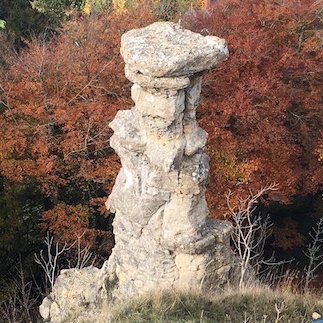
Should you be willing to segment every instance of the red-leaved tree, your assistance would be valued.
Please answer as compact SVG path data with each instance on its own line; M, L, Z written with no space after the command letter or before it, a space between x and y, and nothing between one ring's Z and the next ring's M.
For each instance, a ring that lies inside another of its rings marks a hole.
M111 12L97 16L84 17L67 23L58 36L48 42L36 39L28 43L28 48L20 53L6 56L0 79L1 108L0 113L0 175L8 182L23 182L31 178L38 184L49 202L43 216L42 227L51 231L62 241L72 241L84 231L88 243L94 243L95 238L105 233L99 230L101 220L99 214L107 215L104 203L120 167L118 159L108 144L112 133L108 125L118 109L124 109L132 105L129 96L131 86L124 76L124 65L119 53L121 35L127 30L151 23L155 19L152 12L148 7L130 18L128 12L117 13ZM111 232L106 234L111 237Z
M262 185L272 182L279 184L279 190L274 192L271 197L283 203L290 202L293 196L315 193L320 190L323 180L322 155L322 127L323 117L322 94L322 13L313 1L300 1L291 0L280 2L261 1L217 0L209 11L185 15L184 20L185 26L196 31L225 38L229 44L230 58L216 70L208 73L204 80L200 119L201 124L209 132L209 152L211 156L211 172L208 199L212 214L220 217L226 213L223 195L224 191L228 189L240 192L240 196L248 193L250 189L256 191Z
M280 188L268 197L284 203L290 202L293 196L318 192L322 183L322 65L322 19L314 1L287 0L283 2L219 0L207 11L190 10L181 16L183 25L198 32L224 37L229 43L230 59L205 76L198 118L201 125L209 134L208 146L211 159L211 169L208 196L209 208L213 217L223 217L226 213L225 194L228 189L234 190L240 198L270 182L276 182ZM99 16L84 17L66 24L60 35L49 42L35 40L19 55L7 56L5 67L0 74L0 133L0 171L3 178L10 182L22 182L29 178L34 178L50 201L43 216L43 225L64 241L75 237L84 231L91 241L101 234L98 229L99 213L106 214L104 203L120 167L117 157L108 145L111 132L108 125L118 109L131 108L130 83L124 78L123 65L119 52L121 34L130 29L146 25L157 20L146 1L141 10L103 13Z

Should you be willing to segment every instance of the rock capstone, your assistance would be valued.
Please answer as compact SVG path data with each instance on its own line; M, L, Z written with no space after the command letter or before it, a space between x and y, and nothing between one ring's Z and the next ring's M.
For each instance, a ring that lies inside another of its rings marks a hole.
M204 36L182 28L179 24L166 22L156 22L145 28L135 29L128 32L122 36L121 53L126 64L133 70L150 77L180 77L193 75L212 68L216 66L228 57L228 49L225 40L214 36Z

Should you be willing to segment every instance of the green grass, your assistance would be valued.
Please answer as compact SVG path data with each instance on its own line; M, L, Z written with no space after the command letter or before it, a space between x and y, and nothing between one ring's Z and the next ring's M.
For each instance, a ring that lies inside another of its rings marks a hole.
M110 321L116 323L142 323L146 322L167 323L177 322L204 323L242 323L246 322L251 323L274 323L278 312L275 309L275 304L282 309L278 322L303 323L307 323L311 321L312 313L316 311L323 314L323 302L319 303L319 298L313 296L278 292L274 292L269 289L263 289L257 288L243 293L229 292L219 295L210 299L198 295L194 295L171 293L158 294L148 297L139 299L115 310Z

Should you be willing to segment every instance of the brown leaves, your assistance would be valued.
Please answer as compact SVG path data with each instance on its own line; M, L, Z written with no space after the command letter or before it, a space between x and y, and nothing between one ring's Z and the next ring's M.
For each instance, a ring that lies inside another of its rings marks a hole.
M64 203L61 203L56 205L53 209L45 212L43 212L43 218L45 222L42 225L44 229L54 233L58 239L58 240L63 241L68 243L72 243L85 233L88 238L93 238L95 235L95 230L89 229L89 224L92 214L92 210L88 206L80 205L68 205ZM92 245L93 241L87 241Z
M109 146L109 139L112 133L108 125L118 110L131 106L130 91L130 84L124 76L124 64L119 53L121 35L127 30L148 24L155 19L149 6L145 6L134 15L126 10L120 13L110 12L99 17L95 15L71 21L66 24L62 33L48 42L34 39L28 43L28 47L18 56L14 53L6 58L8 68L0 76L0 94L4 107L4 111L0 110L0 173L9 180L22 182L31 177L36 180L48 202L48 211L43 214L44 226L59 237L60 241L67 241L86 230L93 238L100 233L95 230L97 215L106 213L104 201L110 192L119 168L119 162Z
M244 196L250 188L255 191L269 182L277 182L280 189L274 198L287 203L293 195L316 192L322 180L322 100L321 96L322 78L319 66L322 59L321 42L321 30L312 1L289 0L284 2L219 0L215 2L213 10L197 12L193 15L183 15L182 23L196 31L226 38L230 51L229 60L204 77L202 98L198 113L200 125L209 133L209 150L211 161L208 201L212 216L222 217L225 212L225 192L230 189ZM119 167L118 159L109 146L111 131L108 125L118 110L131 107L130 84L124 77L124 65L119 53L121 35L127 30L149 24L156 19L148 5L135 11L110 12L99 17L94 15L70 22L64 26L64 32L48 43L34 40L20 56L6 57L8 69L0 75L0 96L3 103L0 107L0 173L11 181L23 181L29 177L36 178L44 194L50 198L49 211L43 215L48 227L64 240L69 229L68 222L77 232L96 225L88 219L105 211L104 200L110 192Z
M282 202L289 202L292 196L316 192L322 182L322 168L317 161L320 133L323 123L320 66L322 52L318 46L318 34L322 28L317 22L317 13L312 5L313 1L300 2L292 0L282 2L221 0L215 3L211 12L183 18L184 25L198 32L206 30L208 34L224 37L229 43L230 58L216 70L206 75L204 81L202 101L199 114L201 124L209 133L209 150L211 157L211 174L208 198L213 216L222 216L224 207L222 202L225 190L230 189L244 194L251 188L255 190L269 181L276 181L281 189L275 195Z

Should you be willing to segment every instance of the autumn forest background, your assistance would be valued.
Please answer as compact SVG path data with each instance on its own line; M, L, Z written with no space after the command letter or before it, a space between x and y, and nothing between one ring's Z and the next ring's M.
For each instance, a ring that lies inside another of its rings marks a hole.
M323 178L322 46L323 1L280 0L276 1L230 0L205 1L171 0L114 1L104 0L2 0L0 4L0 271L0 304L8 299L23 268L24 279L41 285L41 268L35 264L34 255L44 248L44 238L48 232L61 244L70 244L79 238L82 245L88 245L95 256L94 263L99 266L108 258L113 246L112 217L104 205L120 167L119 159L109 145L109 139L112 133L108 125L119 109L126 109L132 106L130 91L131 84L124 76L124 64L119 53L121 35L126 31L160 20L180 21L184 27L205 35L214 35L227 39L231 57L216 70L204 76L198 117L200 125L209 133L208 144L211 167L207 196L211 217L229 219L225 193L231 190L236 201L270 183L277 183L278 189L263 196L257 212L270 215L274 225L266 246L268 253L275 251L279 259L295 257L293 268L303 268L304 262L301 250L307 246L309 229L323 216L322 186ZM72 247L61 261L61 267L73 265L75 254Z

